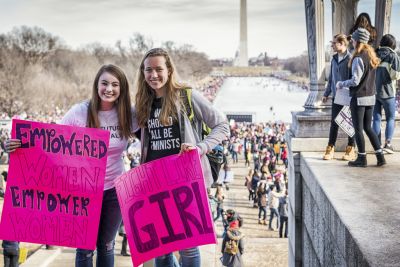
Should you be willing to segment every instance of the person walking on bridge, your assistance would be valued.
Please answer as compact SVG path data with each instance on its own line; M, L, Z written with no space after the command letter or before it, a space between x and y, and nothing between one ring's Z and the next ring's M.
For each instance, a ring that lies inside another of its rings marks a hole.
M352 58L349 63L351 67L352 71L351 79L337 82L337 88L349 87L351 99L350 106L353 125L355 130L355 134L358 151L358 155L356 161L350 161L347 165L354 167L367 167L367 162L365 147L365 142L363 134L364 129L375 151L378 166L383 166L386 162L380 144L378 137L372 129L372 115L375 102L375 94L376 90L375 81L376 69L380 62L374 50L368 43L371 34L364 28L358 28L352 35L352 43L355 48Z
M385 142L383 148L384 151L390 154L394 154L394 149L391 142L394 132L395 124L396 102L395 95L396 97L396 81L400 79L400 59L394 50L396 49L396 39L390 34L386 34L381 38L380 46L377 50L377 55L382 60L376 72L376 101L373 113L373 128L381 143L381 131L382 109L384 110L386 120L385 137Z
M329 95L332 95L332 105L331 120L328 145L323 158L325 160L330 160L334 158L335 143L337 139L339 126L335 121L336 118L343 107L343 104L336 103L335 98L337 93L336 86L336 82L347 80L351 77L351 71L348 65L351 58L351 53L347 50L349 42L346 35L342 34L336 34L331 42L331 47L335 53L331 61L331 68L328 82L322 101L327 102ZM354 138L349 136L345 154L342 158L344 160L353 160L356 158L355 149L355 143Z

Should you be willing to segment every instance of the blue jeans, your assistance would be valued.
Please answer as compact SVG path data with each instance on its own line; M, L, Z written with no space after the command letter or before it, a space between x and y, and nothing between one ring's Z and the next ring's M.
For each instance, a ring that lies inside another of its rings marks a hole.
M98 235L96 247L97 247L97 256L96 267L114 267L114 251L115 239L120 223L121 225L122 217L115 188L113 188L108 190L104 191L102 205ZM76 250L75 267L93 267L93 260L94 250L78 249Z
M279 233L279 237L282 238L283 236L283 226L285 223L284 237L287 238L288 232L288 217L286 216L280 216L280 222Z
M272 221L275 214L276 218L277 224L277 229L279 229L279 222L280 224L279 220L280 218L279 213L277 208L270 208L270 213L269 228L272 229Z
M381 128L382 112L382 108L385 112L386 122L385 137L385 141L391 141L394 133L395 121L395 110L396 112L395 98L393 97L394 98L380 99L376 98L376 101L373 112L373 128L374 132L378 135L379 140L381 143Z
M233 163L237 163L238 161L238 152L232 151L232 157Z
M200 252L198 247L194 247L192 248L185 249L179 251L180 257L181 266L184 267L199 267L201 266L200 259ZM156 258L155 261L155 266L158 267L174 267L174 257L173 253L170 253Z
M263 214L263 220L267 220L266 219L267 212L266 207L261 206L260 204L259 207L259 211L258 218L261 219L261 215Z
M219 217L221 217L224 210L222 208L218 207L217 208L217 215L214 219L213 217L214 222L218 220Z

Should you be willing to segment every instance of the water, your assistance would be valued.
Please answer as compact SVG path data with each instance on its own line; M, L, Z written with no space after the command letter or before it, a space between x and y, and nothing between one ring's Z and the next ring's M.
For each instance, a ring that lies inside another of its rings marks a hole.
M309 93L302 89L298 86L272 77L232 77L226 79L217 96L214 102L215 106L226 115L231 114L253 114L253 122L263 122L280 120L286 122L291 122L292 118L291 111L304 111L303 106Z

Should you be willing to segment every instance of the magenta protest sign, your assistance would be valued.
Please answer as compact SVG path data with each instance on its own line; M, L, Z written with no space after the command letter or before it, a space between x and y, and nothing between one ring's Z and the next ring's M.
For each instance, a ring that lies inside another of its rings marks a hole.
M173 251L205 244L216 243L216 237L210 211L199 155L196 149L182 154L170 156L144 164L131 170L118 178L115 183L132 257L133 265L137 266L148 260Z
M18 120L13 120L11 137L21 139L21 148L10 154L9 172L0 229L0 239L90 249L95 249L102 201L107 154L110 133L103 130Z

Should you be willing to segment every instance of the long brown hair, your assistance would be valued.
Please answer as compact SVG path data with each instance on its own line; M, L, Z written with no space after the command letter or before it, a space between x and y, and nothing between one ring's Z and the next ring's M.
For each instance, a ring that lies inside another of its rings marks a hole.
M108 64L101 67L97 73L95 79L93 83L92 91L92 95L89 104L88 114L87 121L87 126L91 128L100 128L100 124L98 116L98 112L100 108L101 100L98 93L98 86L99 80L101 75L106 72L112 75L118 79L120 88L120 94L117 100L114 104L116 107L118 115L118 121L119 131L121 138L123 137L128 138L132 136L132 131L131 127L132 123L132 116L131 103L129 89L129 84L127 79L123 71L118 67L112 64Z
M359 55L363 52L367 52L369 60L371 60L369 62L372 68L377 68L380 62L380 60L377 56L373 48L369 45L364 43L358 42L357 43L353 53L351 60L350 60L348 65L351 69L352 63L354 58Z
M373 26L372 26L370 17L368 13L360 13L356 19L356 20L352 28L350 29L349 34L351 34L359 28L364 28L369 31L370 35L370 38L368 42L371 46L374 43L377 37L377 32L375 27Z
M136 91L135 102L138 124L141 127L146 127L150 114L152 104L155 97L155 92L146 82L144 74L144 61L149 57L153 57L160 56L164 57L169 73L169 77L166 85L166 92L165 97L162 98L162 106L159 119L164 126L169 124L168 117L172 116L173 120L177 120L177 112L176 101L180 101L180 90L190 87L188 86L177 82L178 76L172 60L167 51L161 48L154 48L145 53L140 65L140 67L136 76Z

